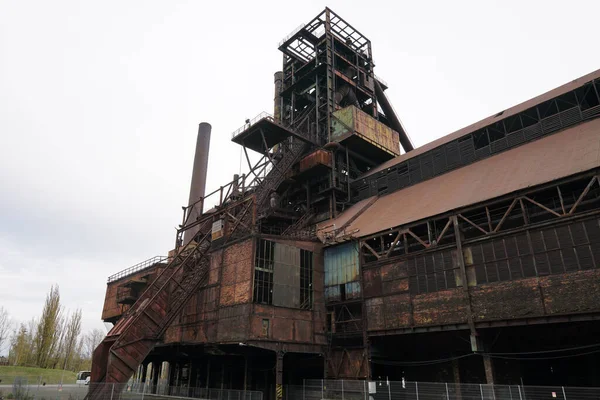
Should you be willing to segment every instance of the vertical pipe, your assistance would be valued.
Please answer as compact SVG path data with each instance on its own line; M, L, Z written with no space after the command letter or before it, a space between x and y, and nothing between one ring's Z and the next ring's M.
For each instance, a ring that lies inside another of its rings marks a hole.
M449 396L448 383L445 383L446 392L446 396L447 400L449 400Z
M205 193L210 141L212 127L209 123L203 122L199 124L192 175L188 204L190 205L200 200L204 197ZM189 210L190 215L187 222L194 222L196 218L202 215L202 201ZM198 232L200 228L198 225L184 232L184 245L191 241Z
M273 114L275 121L280 122L281 120L281 99L280 94L282 90L283 75L283 71L277 71L274 75L275 90L274 95L274 109Z
M562 386L563 399L566 400L567 400L567 399L564 386Z

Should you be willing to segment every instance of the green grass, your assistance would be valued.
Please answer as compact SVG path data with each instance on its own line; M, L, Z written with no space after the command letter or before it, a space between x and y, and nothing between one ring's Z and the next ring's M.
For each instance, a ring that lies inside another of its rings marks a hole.
M32 367L10 366L0 366L0 385L11 385L16 377L22 377L27 379L27 384L34 385L40 382L44 382L47 384L56 384L61 382L61 376L64 384L74 384L76 381L76 373L71 371L65 371L57 369L48 369Z

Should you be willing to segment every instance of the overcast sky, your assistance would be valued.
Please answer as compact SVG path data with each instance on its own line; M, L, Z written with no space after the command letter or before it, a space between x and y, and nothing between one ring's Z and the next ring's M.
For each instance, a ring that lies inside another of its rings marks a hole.
M15 319L23 321L40 314L44 298L52 283L58 283L66 309L83 308L85 330L103 326L100 317L108 275L155 255L164 255L174 244L175 227L181 219L181 207L187 200L198 123L205 120L213 125L208 185L209 191L228 181L239 168L239 148L230 142L230 133L259 112L272 110L274 72L281 68L280 40L302 23L310 20L327 5L371 40L377 74L389 83L388 95L416 146L421 145L599 68L600 54L597 48L599 0L577 1L335 1L323 2L249 1L50 1L0 0L0 305L7 307Z

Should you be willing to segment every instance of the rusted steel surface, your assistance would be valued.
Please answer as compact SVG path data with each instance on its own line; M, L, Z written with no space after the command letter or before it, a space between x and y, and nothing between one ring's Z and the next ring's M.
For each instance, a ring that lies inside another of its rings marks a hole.
M596 119L502 153L380 198L357 218L346 230L354 232L354 236L363 237L377 232L494 198L533 186L545 183L595 168L600 167L600 119ZM334 219L331 224L339 224ZM339 218L349 218L343 215Z
M289 240L276 240L285 246L308 250L315 253L313 268L313 297L315 305L314 310L304 310L256 304L252 304L253 254L254 240L250 239L229 246L211 253L208 287L203 288L191 298L178 318L167 331L164 339L165 343L211 343L254 340L310 344L325 344L325 339L322 335L325 324L324 312L318 307L323 303L323 266L321 253L323 248L320 243Z
M251 312L252 308L252 304L242 304L229 307L223 307L219 309L219 318L217 332L217 341L221 342L236 341L242 341L247 338L248 334L247 330L248 326L248 316Z
M313 316L311 311L307 310L298 310L254 304L251 319L251 327L250 338L257 340L269 340L289 342L311 343L313 335Z
M436 140L415 149L386 162L364 174L362 177L368 176L391 167L399 163L431 150L437 147L475 131L507 117L517 114L543 102L573 90L587 82L600 78L600 69L583 76L568 83L503 111L494 115L477 122Z
M322 165L330 167L332 164L332 157L330 152L320 149L319 149L301 159L299 163L299 172L303 172L315 167L318 165Z
M401 291L397 294L370 298L366 300L369 331L379 331L407 327L438 326L464 324L468 321L466 302L470 301L474 322L486 322L582 313L600 313L600 269L590 270L490 284L486 284L475 287L469 287L469 296L460 288L430 293L411 295Z
M328 377L336 379L350 379L367 378L369 373L369 368L367 351L363 349L341 349L339 350L332 351L328 368Z
M222 267L222 273L220 303L221 306L227 306L236 304L247 303L251 301L252 276L252 268L253 262L252 258L253 250L253 240L249 240L227 247L224 251Z
M123 291L128 282L144 280L151 282L161 270L160 266L165 264L155 264L155 265L142 271L133 274L119 280L108 283L107 286L102 314L102 319L105 321L111 321L119 318L128 307L119 304L119 299L118 292L120 287L122 292ZM143 288L139 288L139 293L143 292Z
M357 108L353 106L349 106L333 113L335 118L332 122L332 139L336 141L342 141L352 135L356 135L367 142L378 147L391 154L396 156L400 154L398 133Z

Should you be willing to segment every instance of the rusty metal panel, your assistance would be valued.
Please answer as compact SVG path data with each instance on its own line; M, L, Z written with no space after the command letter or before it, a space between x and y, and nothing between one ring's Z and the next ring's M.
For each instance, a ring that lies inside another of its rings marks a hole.
M393 227L399 226L473 204L488 200L520 190L600 167L600 119L596 119L502 153L379 198L347 227L346 231L355 233L356 237L366 236ZM338 224L335 219L332 224ZM341 218L348 218L342 214Z
M533 98L487 118L463 128L441 138L410 151L384 163L370 170L360 178L363 178L392 167L400 163L457 139L476 131L497 121L517 114L537 105L571 91L590 81L600 78L600 69L581 77L541 95Z
M280 243L275 243L274 254L273 291L273 305L292 308L300 308L300 249L292 246Z
M417 295L413 297L413 310L414 326L438 325L467 323L467 306L468 298L464 291L460 288L451 290Z
M539 284L542 290L546 313L550 315L559 314L589 312L597 312L600 308L600 270L593 269L539 278Z
M356 133L371 142L377 144L396 156L400 154L399 135L398 133L357 108L352 107L354 116L355 126L354 126Z
M537 277L513 281L496 283L492 285L485 285L474 287L470 289L471 297L471 305L475 321L485 321L540 316L544 315L544 308L542 302Z
M327 166L332 166L332 157L330 152L320 149L319 149L300 160L299 165L299 171L303 172L312 168L320 164Z
M396 156L400 154L399 136L397 132L360 110L354 106L349 106L334 112L335 117L332 122L332 139L335 141L341 141L354 134L360 137L364 140Z

